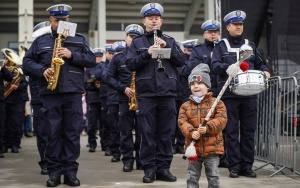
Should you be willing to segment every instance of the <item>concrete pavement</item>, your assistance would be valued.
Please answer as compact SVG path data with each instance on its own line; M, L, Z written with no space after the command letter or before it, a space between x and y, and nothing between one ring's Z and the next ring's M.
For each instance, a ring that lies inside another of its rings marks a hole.
M159 181L149 184L142 183L143 171L137 170L128 173L122 172L122 162L114 163L110 162L111 157L104 156L104 152L100 151L99 147L97 148L95 153L89 153L86 146L87 140L87 136L81 136L81 155L79 161L80 165L79 168L78 177L81 182L81 187L96 188L112 187L133 188L145 187L154 188L181 188L186 187L186 169L187 161L183 160L181 154L175 154L171 168L171 172L178 178L177 182L172 183ZM31 138L22 138L22 148L18 154L14 153L6 153L4 158L0 159L0 188L36 188L45 187L48 176L40 175L40 170L37 163L38 159L35 136ZM300 178L298 175L294 175L288 170L284 170L285 175L281 173L276 174L274 177L269 177L272 173L276 171L273 166L269 165L257 171L258 178L251 178L241 177L234 179L228 177L228 169L220 168L221 177L220 180L222 188L252 188L256 187L269 188L300 188ZM202 172L203 175L200 180L200 187L207 187L207 181L203 169ZM256 160L254 167L258 167L265 164ZM62 184L57 187L63 188L69 186Z

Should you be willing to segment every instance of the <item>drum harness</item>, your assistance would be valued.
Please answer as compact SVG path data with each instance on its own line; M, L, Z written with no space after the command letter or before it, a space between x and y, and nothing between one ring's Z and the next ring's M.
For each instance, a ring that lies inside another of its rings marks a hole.
M221 39L224 41L227 48L227 51L230 52L235 52L236 54L237 59L235 60L238 61L239 59L239 52L240 48L231 48L231 47L228 40L225 38ZM246 45L247 44L248 45L249 44L249 40L248 39L244 39Z

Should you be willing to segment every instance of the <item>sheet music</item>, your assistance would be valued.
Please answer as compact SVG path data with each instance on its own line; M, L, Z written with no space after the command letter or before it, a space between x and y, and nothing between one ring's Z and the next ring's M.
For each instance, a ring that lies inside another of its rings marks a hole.
M153 48L152 54L152 58L159 59L157 58L162 59L170 59L171 49L172 48L155 48L154 50Z
M76 32L77 24L75 23L67 22L63 21L59 21L57 32L59 34L63 33L65 31L63 30L68 30L68 36L74 37Z

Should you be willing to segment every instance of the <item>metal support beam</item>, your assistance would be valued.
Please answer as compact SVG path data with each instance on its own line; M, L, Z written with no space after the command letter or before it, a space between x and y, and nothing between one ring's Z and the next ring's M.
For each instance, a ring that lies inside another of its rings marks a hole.
M211 0L204 0L204 4L205 20L214 19L215 19L215 2Z
M90 13L89 22L89 30L94 30L96 29L97 17L98 0L93 0L91 6L89 13Z
M19 0L18 3L19 3L18 14L19 18L18 19L19 28L18 30L19 32L18 37L19 49L21 49L20 47L21 45L27 48L30 46L33 40L32 41L33 23L33 0Z
M98 0L98 32L98 46L100 47L104 47L106 43L106 0Z
M191 28L196 17L201 5L202 4L204 0L193 0L190 6L190 8L185 18L184 23L184 32L185 38L188 38L190 33L190 28Z

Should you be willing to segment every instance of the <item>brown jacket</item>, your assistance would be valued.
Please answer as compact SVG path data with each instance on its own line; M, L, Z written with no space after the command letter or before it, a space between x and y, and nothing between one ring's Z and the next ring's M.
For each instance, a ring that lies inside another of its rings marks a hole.
M207 131L204 135L201 135L200 140L195 141L195 145L196 151L200 157L205 157L212 154L224 155L224 145L222 131L225 127L227 122L227 112L224 103L220 100L216 106L214 111L210 117L206 125ZM211 107L216 99L212 97L212 93L209 93L204 96L204 98L199 105L194 101L192 97L190 97L190 100L182 104L180 108L178 120L179 124L179 128L185 137L185 149L189 146L192 141L192 132L197 130L200 124L202 124L205 118Z

